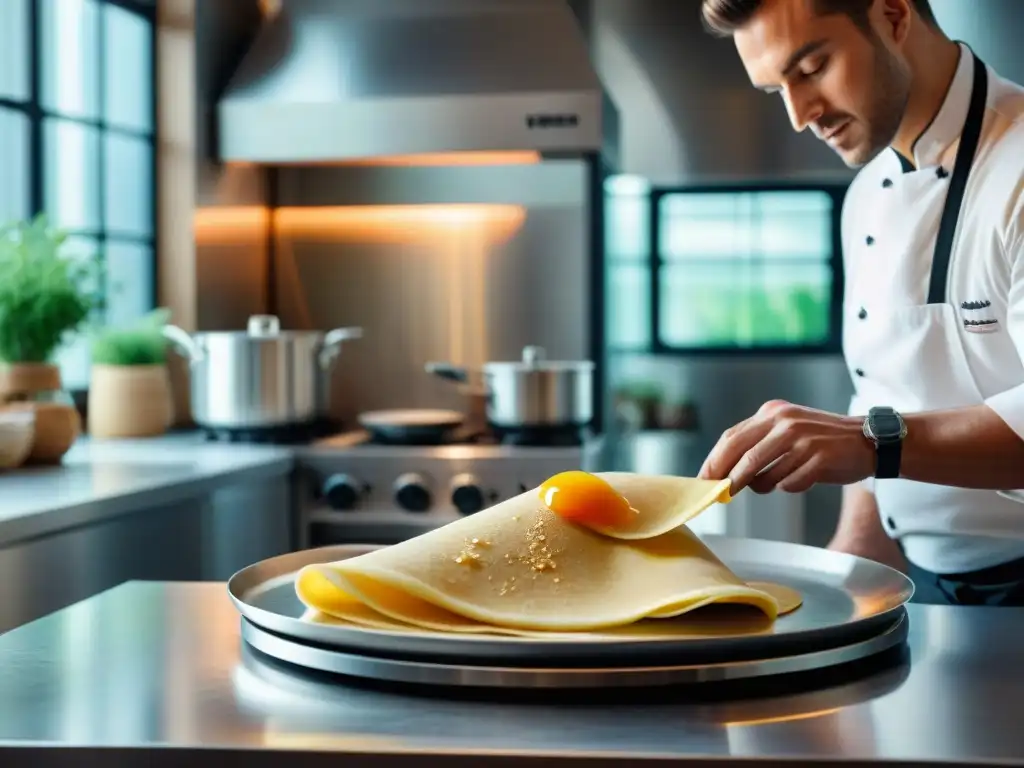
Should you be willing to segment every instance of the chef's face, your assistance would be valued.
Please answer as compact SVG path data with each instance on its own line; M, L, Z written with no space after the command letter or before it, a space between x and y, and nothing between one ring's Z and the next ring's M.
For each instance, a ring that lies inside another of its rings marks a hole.
M906 109L911 77L895 41L884 39L876 29L885 29L880 1L871 8L871 29L865 29L844 13L820 14L812 0L768 0L748 24L734 34L735 44L753 84L762 90L781 93L794 129L799 132L809 127L851 167L864 165L892 142Z

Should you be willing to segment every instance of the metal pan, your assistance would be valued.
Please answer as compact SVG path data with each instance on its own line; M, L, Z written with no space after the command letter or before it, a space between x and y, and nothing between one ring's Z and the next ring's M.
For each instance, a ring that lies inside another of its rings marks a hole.
M359 415L358 420L361 426L370 433L375 442L404 445L428 445L444 443L449 436L464 423L464 415L458 411L423 409L403 409L366 412Z
M695 664L811 652L831 645L848 644L876 634L913 597L913 583L899 571L866 559L798 544L708 535L701 538L741 579L785 583L800 591L805 601L801 608L771 624L762 634L678 639L615 638L598 642L567 639L544 639L446 634L427 631L412 633L315 624L299 620L305 609L294 593L294 573L307 564L329 562L356 556L377 547L344 545L307 550L274 557L238 571L228 582L229 595L242 615L257 626L280 635L351 652L400 659L443 661L495 660L509 667L556 659L563 665L631 663L670 659L677 664Z
M793 655L714 663L703 665L613 666L597 668L488 666L400 660L347 653L338 649L321 647L276 635L242 619L242 638L253 648L280 661L314 670L352 677L430 686L452 686L476 688L557 689L654 687L719 682L807 672L859 661L891 649L905 642L908 635L908 620L904 608L879 634L854 643Z
M730 686L739 696L730 696L720 680L703 680L714 684L715 692L706 702L715 704L716 721L736 725L753 724L818 715L829 710L855 706L892 693L906 682L912 665L905 643L912 617L901 611L892 624L870 640L829 651L781 659L782 665L774 665L775 659L740 664L728 672L739 684ZM313 647L317 654L308 657L304 653L310 646L269 633L242 619L240 658L232 673L233 691L246 712L262 717L280 717L307 722L309 717L329 717L336 730L349 715L359 717L366 713L353 703L354 688L338 683L370 672L378 682L395 679L408 683L420 668L428 675L442 676L455 665L416 664L416 672L389 660L371 659ZM668 723L674 715L670 709L686 709L701 701L701 693L711 689L700 683L691 686L671 667L674 680L667 683L660 674L652 674L639 687L646 688L679 683L689 689L680 698L652 699L646 689L631 697L625 684L628 676L641 670L626 667L624 676L613 671L598 688L590 687L598 678L586 674L574 675L558 685L570 694L564 699L553 695L555 690L534 685L550 680L550 670L541 670L542 678L520 673L522 668L511 668L508 678L526 697L510 696L507 686L494 692L502 704L542 702L546 706L568 703L612 703L617 709L615 717L621 719L630 705L659 703ZM468 673L448 678L449 684L475 688L467 702L475 703L483 680L475 674L476 665L460 665ZM767 680L772 671L799 666L806 673L813 663L815 672ZM387 705L398 719L393 707L421 707L416 698L389 699ZM370 665L376 661L400 666L384 667L383 675ZM431 693L420 684L401 692ZM823 669L825 660L842 669ZM460 700L448 691L447 704ZM486 667L487 673L493 675L500 667ZM642 720L641 709L632 711ZM748 678L761 678L762 685Z

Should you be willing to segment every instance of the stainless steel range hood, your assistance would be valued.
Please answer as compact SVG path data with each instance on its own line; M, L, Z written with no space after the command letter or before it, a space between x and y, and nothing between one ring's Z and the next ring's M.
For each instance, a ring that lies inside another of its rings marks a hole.
M473 158L485 163L496 152L507 153L498 162L536 158L536 154L569 155L597 152L616 162L619 118L593 67L584 34L566 0L285 0L266 20L218 104L220 159L270 164L368 161L458 153L453 162Z

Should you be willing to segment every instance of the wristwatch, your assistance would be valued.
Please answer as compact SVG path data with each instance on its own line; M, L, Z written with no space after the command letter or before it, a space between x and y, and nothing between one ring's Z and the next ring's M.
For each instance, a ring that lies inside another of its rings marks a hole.
M907 433L907 426L901 415L889 406L871 407L863 423L863 434L876 445L876 467L874 477L878 479L899 478L900 470L902 442Z

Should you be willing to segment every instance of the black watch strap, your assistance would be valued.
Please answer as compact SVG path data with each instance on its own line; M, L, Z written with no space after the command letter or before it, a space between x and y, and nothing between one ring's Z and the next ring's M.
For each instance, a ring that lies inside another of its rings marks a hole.
M890 442L880 442L876 444L876 465L875 478L880 479L894 479L900 476L902 440L895 440Z
M876 458L875 479L892 479L900 477L902 442L906 434L906 425L902 418L892 407L880 406L870 408L864 427L865 435L875 443Z

